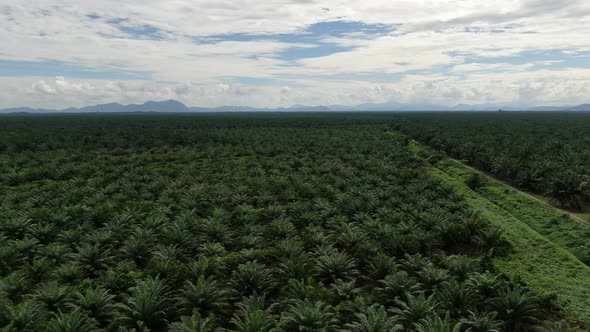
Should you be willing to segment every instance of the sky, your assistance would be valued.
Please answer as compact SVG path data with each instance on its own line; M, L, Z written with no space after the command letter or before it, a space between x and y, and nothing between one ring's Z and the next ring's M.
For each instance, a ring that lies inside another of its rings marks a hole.
M292 105L350 105L391 102L453 106L459 104L504 104L509 106L574 105L590 102L590 1L586 0L402 0L255 0L91 0L3 0L0 5L0 108L24 106L51 108L77 107L111 102L140 103L150 100L176 99L190 106L210 107L228 105L262 107L288 107Z

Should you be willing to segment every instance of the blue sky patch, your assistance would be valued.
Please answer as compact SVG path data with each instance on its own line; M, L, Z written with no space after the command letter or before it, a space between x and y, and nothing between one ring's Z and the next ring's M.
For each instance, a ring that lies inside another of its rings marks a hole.
M101 18L100 16L95 13L91 13L85 16L88 17L90 19L95 20Z
M453 65L446 65L442 66L438 66L428 69L415 69L404 71L391 73L381 72L351 73L345 74L323 75L316 75L311 78L316 79L337 80L371 82L374 83L395 83L399 82L408 75L428 75L450 70ZM310 77L299 75L294 75L290 76L285 76L293 79L298 78L305 78L309 79Z
M507 31L507 28L503 27L499 28L493 28L491 29L487 27L471 26L467 26L464 28L464 32L477 33L502 33Z
M304 86L303 84L291 81L287 79L275 78L253 77L235 76L237 77L227 77L221 78L224 82L228 83L232 83L248 85L263 86L288 86L292 87L299 86Z
M361 22L341 21L333 21L331 22L322 22L313 24L308 26L302 31L290 34L246 34L242 33L232 34L224 34L194 37L193 39L196 43L203 44L213 44L225 41L233 41L244 42L266 40L270 40L287 43L308 43L317 42L324 38L333 37L344 37L351 34L362 34L368 36L379 36L386 35L394 31L396 27L382 24L366 24Z
M330 22L320 22L309 26L304 32L319 37L343 37L350 34L362 33L366 35L385 35L395 30L395 27L382 24L367 24L362 22L344 21L334 21Z
M129 19L125 18L115 18L107 21L107 23L113 25L122 32L127 34L131 36L132 38L137 39L161 40L165 39L166 31L158 28L152 25L147 24L143 24L135 25L130 23Z
M374 38L380 36L386 35L395 30L396 27L382 24L366 24L361 22L343 21L333 21L316 23L308 26L300 32L289 34L225 34L196 37L193 38L194 42L200 44L212 44L229 41L234 42L272 41L295 44L305 44L307 47L299 47L295 46L275 55L276 58L287 61L295 61L300 59L327 56L335 53L351 51L354 47L343 46L324 41L328 38L341 38L352 34L356 38Z
M145 80L150 79L150 73L146 71L134 71L110 69L102 69L90 68L59 62L34 62L22 61L0 60L0 76L59 76L80 78L89 79L119 79Z
M465 57L465 64L478 63L492 64L501 63L507 63L513 65L535 64L531 68L531 70L546 69L560 69L576 67L577 68L590 68L590 51L568 53L568 50L534 50L532 51L525 51L515 55L496 57L482 57L465 54L455 53L449 55L461 56Z
M354 49L353 47L347 47L329 43L322 43L315 47L303 48L294 47L286 50L275 55L276 58L287 61L294 61L305 58L311 58L327 56L333 54L337 53L350 51Z

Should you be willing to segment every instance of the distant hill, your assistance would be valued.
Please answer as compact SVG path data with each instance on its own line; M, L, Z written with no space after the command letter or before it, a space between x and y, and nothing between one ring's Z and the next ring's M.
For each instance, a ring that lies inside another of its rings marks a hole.
M310 106L296 105L298 106L294 106L287 108L282 108L276 109L280 111L297 112L318 112L331 111L328 107L324 106Z
M9 108L0 110L0 113L119 113L152 112L170 113L207 112L316 112L339 111L496 111L500 109L507 111L590 111L590 104L583 104L575 107L567 106L510 107L503 104L480 104L474 105L460 104L452 107L432 104L407 104L394 102L382 103L370 103L353 106L340 105L318 106L295 105L285 108L260 108L240 106L224 106L211 108L205 107L188 107L177 100L167 100L165 101L149 101L145 103L124 105L117 103L110 103L78 108L68 108L60 110L40 109L25 107Z
M190 109L195 112L316 112L331 111L331 109L325 106L312 106L297 105L287 108L256 108L252 107L232 106L225 106L213 108L191 107Z
M79 109L79 111L84 112L122 112L125 107L124 105L117 103L109 103L107 104L102 104L94 106L89 106Z
M224 106L215 108L196 107L192 107L191 109L192 111L201 112L254 112L261 111L264 109L250 107L234 106Z
M560 111L567 110L571 109L571 107L565 106L540 106L538 107L533 107L526 109L529 111Z
M583 104L578 106L570 108L569 110L574 111L590 111L590 104Z
M128 112L191 112L191 109L180 102L175 100L168 100L166 101L149 101L143 104L134 104L124 105L117 103L100 104L92 106L88 106L80 108L68 108L60 110L42 109L36 109L24 107L16 108L11 108L0 110L0 113L105 113Z
M181 102L174 100L169 100L165 101L158 102L154 101L149 101L145 103L140 105L134 104L128 105L123 108L123 112L166 112L175 113L190 112L191 110Z
M43 113L48 111L49 110L41 109L37 109L26 107L19 107L15 108L8 108L0 110L0 113Z

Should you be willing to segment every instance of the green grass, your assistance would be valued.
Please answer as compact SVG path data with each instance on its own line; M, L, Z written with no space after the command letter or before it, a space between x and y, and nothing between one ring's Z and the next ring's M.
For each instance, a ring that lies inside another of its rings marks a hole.
M569 213L574 215L581 219L587 221L590 225L590 204L589 204L582 202L582 211L578 211L569 209L567 210ZM550 198L539 194L533 193L528 192L530 195L552 206L557 208L562 209L555 200L553 200Z
M531 289L542 295L555 296L558 304L568 319L590 325L590 310L590 268L576 256L588 258L588 244L590 237L590 228L576 222L569 217L522 194L517 192L510 187L481 173L485 179L483 185L474 191L465 184L465 180L475 171L453 159L445 158L429 169L429 173L455 188L465 199L468 204L475 209L494 226L502 230L506 238L513 246L511 253L506 256L495 258L493 263L500 271L508 276L524 280ZM410 147L415 154L425 160L429 160L436 152L430 148L411 142Z
M569 251L586 264L590 264L590 227L577 222L566 214L560 212L518 192L501 182L485 176L484 184L478 189L478 193L482 196L503 209L526 224L540 234L546 237L551 241ZM464 181L474 171L466 167L458 161L450 159L446 159L437 164L438 168L452 177Z
M588 220L586 221L590 222L590 213L576 213L577 216L582 218L583 219Z
M509 276L522 278L530 288L541 294L548 295L555 295L564 313L570 319L590 324L590 313L588 309L590 305L590 268L579 260L571 253L537 232L523 221L507 211L466 186L462 178L450 175L437 168L431 168L430 173L455 188L465 197L466 201L494 226L504 231L506 238L513 246L513 250L509 255L494 259L495 265L500 271Z

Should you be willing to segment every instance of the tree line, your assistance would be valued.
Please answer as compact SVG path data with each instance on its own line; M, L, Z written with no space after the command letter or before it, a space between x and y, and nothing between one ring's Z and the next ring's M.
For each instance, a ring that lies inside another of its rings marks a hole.
M526 112L480 113L406 114L395 119L393 126L414 138L497 177L506 180L523 189L550 197L563 207L575 210L582 210L590 201L590 117L590 113L572 113L564 112L554 113Z

